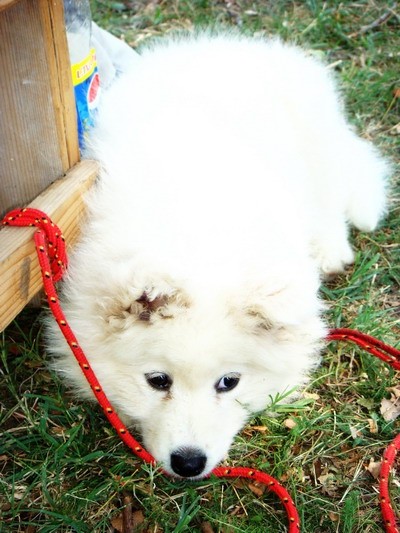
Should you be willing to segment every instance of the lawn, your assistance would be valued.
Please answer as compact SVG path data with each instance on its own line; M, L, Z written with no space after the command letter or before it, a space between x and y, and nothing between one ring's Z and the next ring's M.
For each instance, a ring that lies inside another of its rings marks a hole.
M97 407L79 403L46 366L41 336L40 311L27 308L0 337L0 532L50 533L59 532L233 533L286 532L286 516L278 501L256 484L245 481L223 482L213 479L195 483L175 483L136 459L119 440ZM382 451L400 429L399 420L393 419L400 409L399 374L371 356L343 343L329 343L323 353L323 363L301 398L293 404L274 404L269 412L255 417L236 439L226 464L261 468L281 481L292 494L300 513L303 533L373 533L383 531L377 494L379 463ZM135 47L146 40L175 30L213 23L238 27L250 34L279 34L281 38L306 46L333 68L342 84L348 114L361 135L374 141L396 164L400 135L400 6L379 0L329 1L290 1L144 0L120 1L92 0L94 21ZM399 346L400 334L400 212L398 175L393 177L390 213L378 231L369 235L354 232L352 236L357 253L355 264L342 275L324 284L321 293L328 304L327 321L332 327L353 327ZM400 471L393 472L391 487L394 507L400 511ZM388 415L387 407L392 407L393 416Z

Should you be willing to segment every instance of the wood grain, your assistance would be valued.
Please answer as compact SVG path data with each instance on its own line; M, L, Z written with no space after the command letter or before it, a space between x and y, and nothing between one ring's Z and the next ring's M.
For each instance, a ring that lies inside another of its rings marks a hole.
M79 152L76 110L67 38L65 29L63 0L37 0L39 9L45 46L50 85L50 89L54 110L54 115L63 170L66 171L78 162L80 156Z
M42 287L42 281L33 240L34 228L21 228L3 227L0 231L0 332L4 329ZM71 169L65 177L56 181L33 201L28 205L46 213L61 229L66 239L68 248L75 242L80 232L80 225L85 207L83 196L94 182L98 173L99 166L96 161L84 160Z
M21 0L0 0L0 11L1 11L10 7L14 4Z
M74 98L69 67L69 58L63 19L63 0L20 0L15 2L3 4L0 13L0 206L0 215L14 207L32 200L54 180L64 175L66 171L78 161L79 155Z

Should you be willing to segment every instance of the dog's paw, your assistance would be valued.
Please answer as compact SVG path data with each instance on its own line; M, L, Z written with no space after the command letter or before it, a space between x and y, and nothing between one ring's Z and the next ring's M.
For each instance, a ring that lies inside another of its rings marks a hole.
M384 211L384 205L373 205L368 208L362 208L365 206L359 206L357 203L349 208L348 216L350 221L355 227L361 231L366 232L371 232L376 229Z
M347 241L341 242L335 242L329 245L318 243L313 245L313 255L317 262L322 273L322 275L328 277L343 272L347 266L354 262L354 253L350 245Z

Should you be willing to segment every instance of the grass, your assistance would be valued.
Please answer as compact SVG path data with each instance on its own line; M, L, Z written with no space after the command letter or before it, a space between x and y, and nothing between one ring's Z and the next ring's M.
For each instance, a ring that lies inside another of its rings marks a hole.
M132 507L131 518L135 519L134 531L172 533L194 532L217 533L286 531L286 516L275 499L251 483L208 480L193 484L173 482L134 458L117 438L96 407L81 404L71 397L45 364L38 313L27 309L0 337L0 533L100 532L130 531L123 524L123 512ZM381 401L398 382L398 375L379 361L353 347L332 342L325 350L323 363L302 399L291 405L274 405L271 413L258 415L238 436L229 456L229 465L246 465L264 470L281 480L296 500L305 533L369 533L382 531L377 494L377 481L371 472L385 447L399 429L399 421L385 422L380 413ZM226 1L198 0L118 1L92 0L95 21L135 46L152 36L199 24L214 23L239 26L248 33L277 33L284 39L308 46L335 68L344 88L348 112L362 135L373 140L394 159L399 142L399 97L395 96L400 68L400 8L393 5L392 16L378 25L373 23L390 10L392 3L369 0L340 1ZM323 286L322 293L329 306L326 316L330 325L355 327L395 344L399 342L400 223L399 188L394 179L391 212L380 230L371 235L354 233L353 240L358 253L355 264L342 275ZM400 509L399 472L393 474L392 493L395 509Z

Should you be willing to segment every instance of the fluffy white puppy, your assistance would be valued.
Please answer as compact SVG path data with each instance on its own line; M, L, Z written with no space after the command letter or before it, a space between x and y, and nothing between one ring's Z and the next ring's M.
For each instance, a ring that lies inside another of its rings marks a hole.
M329 71L298 48L271 41L228 34L203 34L162 40L144 50L134 69L120 78L104 97L90 153L102 163L101 180L88 200L89 214L82 240L71 255L69 272L63 288L62 306L108 398L124 420L137 425L145 445L166 470L177 476L194 478L204 476L226 455L233 438L253 412L263 410L271 399L304 383L310 370L316 366L325 331L318 294L321 273L338 272L354 258L348 239L348 222L365 231L373 230L385 209L384 179L388 166L371 145L357 137L346 120ZM49 349L56 355L55 366L84 397L91 398L91 390L55 325L49 324Z

